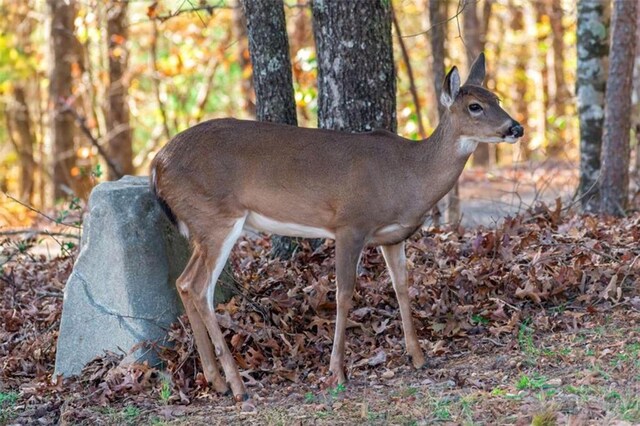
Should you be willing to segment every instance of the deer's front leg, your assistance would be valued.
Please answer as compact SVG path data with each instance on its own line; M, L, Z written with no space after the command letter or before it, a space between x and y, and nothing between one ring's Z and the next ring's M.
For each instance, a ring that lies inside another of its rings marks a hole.
M423 367L425 363L425 358L419 343L413 323L409 298L408 293L408 282L406 260L404 246L404 241L398 244L392 245L381 246L382 253L388 267L393 285L399 305L405 338L406 349L411 357L413 365L417 368Z
M363 239L352 232L344 232L336 235L336 249L335 256L336 260L337 302L337 312L336 316L334 340L330 363L330 372L333 378L337 378L337 383L343 383L346 381L344 369L345 334L347 317L351 306L352 298L355 285L357 265L363 246Z

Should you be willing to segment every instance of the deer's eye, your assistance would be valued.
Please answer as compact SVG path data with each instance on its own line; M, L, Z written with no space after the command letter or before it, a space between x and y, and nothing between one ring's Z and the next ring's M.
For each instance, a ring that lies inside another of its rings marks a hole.
M471 103L473 104L469 104L468 108L470 112L474 113L478 113L482 111L483 109L481 105L477 103Z

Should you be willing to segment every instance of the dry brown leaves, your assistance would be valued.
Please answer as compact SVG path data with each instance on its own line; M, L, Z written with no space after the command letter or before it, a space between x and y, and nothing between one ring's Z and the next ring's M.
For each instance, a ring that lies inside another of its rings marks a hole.
M535 324L538 330L573 330L589 315L621 305L640 310L640 244L640 213L621 220L582 216L562 217L560 206L539 206L527 215L508 219L496 230L445 229L416 234L407 244L411 284L410 295L418 334L430 355L440 355L473 346L480 336L509 343L524 319ZM0 288L2 294L0 342L1 379L4 387L22 387L25 398L38 398L61 391L85 396L85 400L102 403L126 399L160 398L169 403L187 403L211 394L202 375L188 322L185 317L170 330L173 348L157 348L165 362L164 372L144 365L123 365L118 357L108 354L90 364L78 380L50 383L61 304L60 292L73 264L69 258L45 262L23 255L4 267ZM319 384L328 370L335 308L335 280L332 245L324 245L314 252L305 247L290 263L268 259L268 239L243 239L231 255L242 294L219 306L218 315L229 345L249 386L302 382ZM348 330L347 370L354 377L373 369L388 368L406 364L400 318L396 299L381 255L373 247L363 254Z

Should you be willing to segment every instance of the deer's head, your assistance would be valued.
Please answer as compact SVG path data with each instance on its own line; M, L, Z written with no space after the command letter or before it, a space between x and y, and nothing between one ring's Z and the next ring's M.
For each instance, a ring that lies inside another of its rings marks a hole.
M473 152L478 142L491 143L497 143L501 142L514 143L525 133L522 126L500 107L498 96L481 86L486 76L484 55L482 52L473 63L467 81L461 86L459 73L455 65L445 77L440 101L446 108L453 128L458 129L461 150Z

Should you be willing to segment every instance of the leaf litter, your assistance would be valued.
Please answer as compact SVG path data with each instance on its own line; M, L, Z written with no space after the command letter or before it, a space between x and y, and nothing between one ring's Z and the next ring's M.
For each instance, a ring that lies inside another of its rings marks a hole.
M407 244L412 311L419 338L430 362L428 369L414 372L405 352L397 302L381 254L374 248L364 250L348 326L346 366L350 383L340 393L322 386L328 371L335 311L334 245L327 243L313 251L305 243L292 261L273 260L268 256L270 245L267 238L246 238L235 247L231 258L241 293L218 307L217 314L228 344L260 409L253 417L245 417L229 398L215 393L205 382L186 315L168 330L172 347L155 347L164 363L162 368L123 362L122 354L107 353L91 362L79 377L70 379L52 378L64 284L74 264L71 255L48 260L24 252L12 253L15 243L6 239L2 244L4 263L1 276L0 392L18 391L20 400L13 407L3 408L14 423L72 424L104 419L118 423L118 414L105 414L108 407L137 406L140 418L197 422L198 418L214 411L229 421L267 423L266 415L293 421L347 421L350 414L374 423L393 412L387 399L391 398L400 415L423 422L434 420L457 422L466 415L472 420L518 422L550 407L513 387L518 373L543 370L550 390L571 382L571 386L611 387L615 377L627 384L617 391L622 402L625 390L638 391L640 366L626 361L636 356L640 302L640 213L621 219L563 215L559 202L553 208L541 203L525 215L509 217L496 229L450 227L418 232ZM611 416L616 419L633 418L635 400L629 401L627 414L605 408L613 403L594 391L595 403L585 394L579 402L551 408L559 420L584 415L584 421ZM584 332L593 329L604 330L621 321L625 336ZM391 395L402 387L416 390L409 396ZM539 348L569 345L564 349L548 349L552 356ZM408 404L420 400L422 409ZM497 402L492 392L505 397Z

